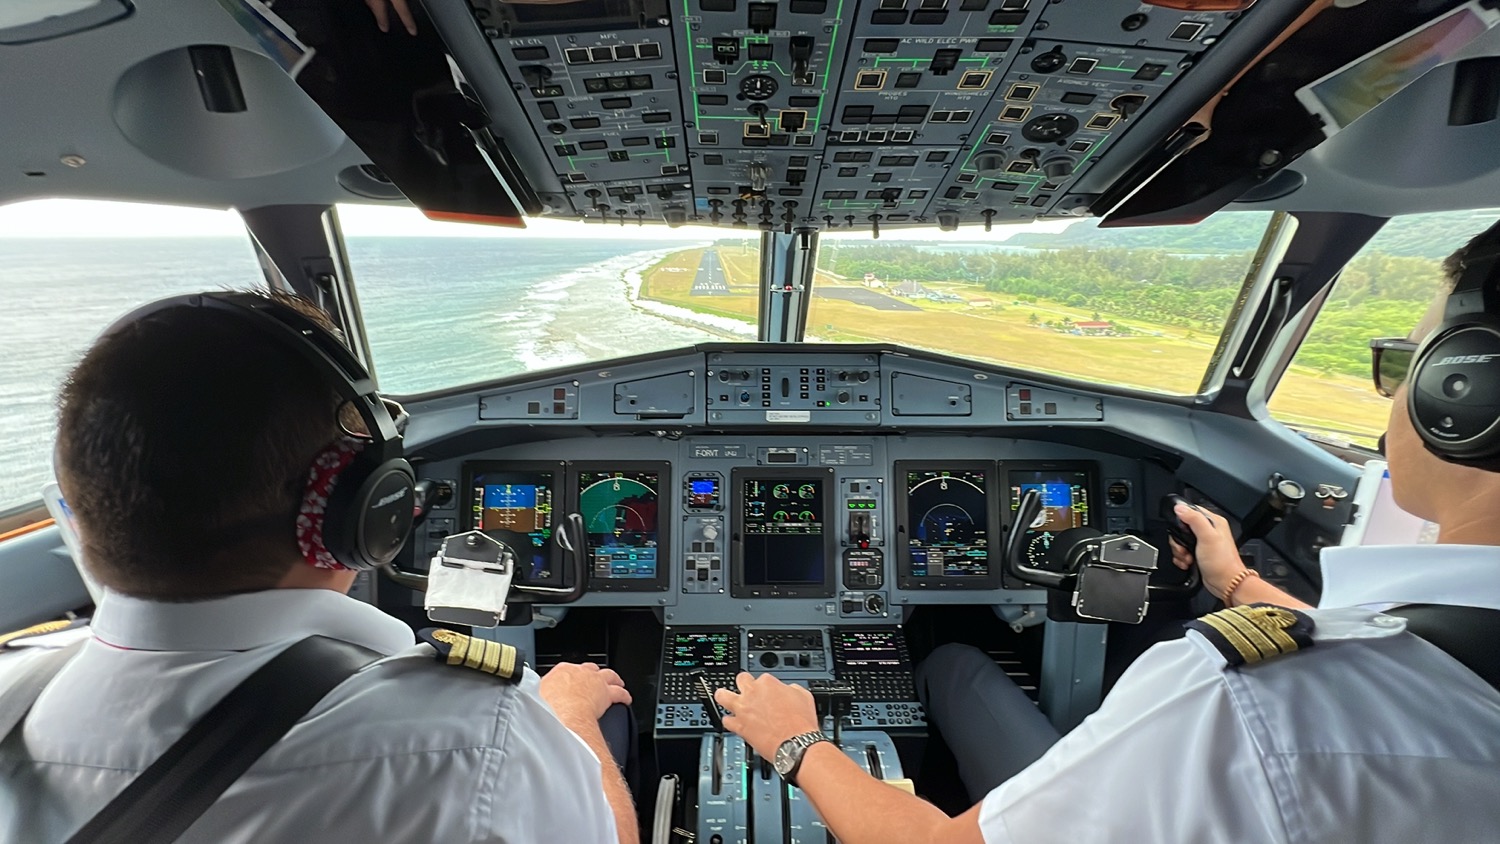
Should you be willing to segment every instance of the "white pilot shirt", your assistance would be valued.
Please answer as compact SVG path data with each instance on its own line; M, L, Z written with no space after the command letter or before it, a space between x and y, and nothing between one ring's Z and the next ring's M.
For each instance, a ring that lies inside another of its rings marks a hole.
M1404 632L1405 621L1366 608L1408 603L1439 603L1500 609L1500 547L1426 545L1328 549L1323 552L1324 607L1307 613L1315 619L1314 647L1239 669L1227 668L1223 656L1198 633L1154 647L1131 666L1099 709L1034 764L987 794L978 819L987 844L1126 842L1169 844L1280 842L1479 842L1500 840L1500 693L1426 641Z
M537 695L538 677L528 670L520 685L456 667L444 673L418 663L434 659L426 646L416 647L409 627L375 608L327 589L279 589L190 603L158 603L110 595L100 603L89 640L37 700L23 728L29 765L0 754L0 841L43 844L65 840L162 753L225 693L287 646L309 635L325 635L392 656L360 671L329 694L210 808L179 841L228 842L605 842L617 840L613 816L603 794L600 762ZM0 653L0 689L30 656Z

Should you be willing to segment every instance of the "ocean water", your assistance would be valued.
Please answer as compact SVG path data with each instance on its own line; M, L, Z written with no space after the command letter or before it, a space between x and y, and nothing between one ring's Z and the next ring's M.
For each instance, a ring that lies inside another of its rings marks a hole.
M348 244L378 377L384 390L394 394L419 392L584 361L666 349L712 340L746 336L746 326L633 299L641 270L662 255L692 244L645 239L628 241L496 238L354 238ZM248 241L238 238L0 239L0 432L0 511L35 499L49 477L57 386L102 329L131 308L162 297L198 291L259 286L261 277Z

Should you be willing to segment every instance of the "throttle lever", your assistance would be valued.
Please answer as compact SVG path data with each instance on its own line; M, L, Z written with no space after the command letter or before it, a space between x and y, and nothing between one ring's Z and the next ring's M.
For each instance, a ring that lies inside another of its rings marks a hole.
M715 732L724 732L723 712L714 698L714 690L709 681L707 672L702 668L692 670L689 675L705 709L708 718Z

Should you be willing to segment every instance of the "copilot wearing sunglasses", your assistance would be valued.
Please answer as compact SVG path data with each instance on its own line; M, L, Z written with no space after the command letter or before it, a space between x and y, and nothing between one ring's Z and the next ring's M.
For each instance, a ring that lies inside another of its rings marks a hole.
M1449 259L1444 269L1456 289L1440 297L1408 338L1372 342L1377 388L1393 397L1387 447L1393 491L1401 507L1440 526L1439 545L1330 548L1321 553L1323 592L1315 609L1263 581L1242 562L1226 519L1181 504L1176 513L1196 534L1196 560L1207 588L1230 608L1196 622L1186 638L1158 645L1133 663L1095 714L1062 738L989 658L963 646L943 646L923 663L918 676L930 717L953 750L966 788L979 804L956 818L872 778L822 736L810 693L768 675L738 677L739 693L719 690L727 725L805 791L843 844L1066 842L1334 842L1489 841L1500 822L1500 552L1500 229L1499 223ZM1257 635L1268 644L1285 637L1296 654L1257 663L1248 657ZM1185 568L1194 558L1174 541L1174 561Z

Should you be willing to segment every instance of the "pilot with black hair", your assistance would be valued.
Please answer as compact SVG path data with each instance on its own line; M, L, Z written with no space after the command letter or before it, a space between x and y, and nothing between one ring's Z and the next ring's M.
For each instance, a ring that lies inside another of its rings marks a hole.
M920 666L917 679L931 718L954 752L965 787L978 804L954 819L917 797L874 779L823 736L810 692L769 675L739 675L737 692L721 688L715 697L729 713L724 723L804 791L842 844L1005 844L1009 842L1335 842L1494 841L1500 828L1500 664L1494 653L1500 631L1500 460L1468 450L1457 438L1492 425L1500 374L1484 372L1478 362L1499 357L1500 234L1500 223L1453 255L1444 266L1450 287L1464 278L1458 291L1438 297L1410 337L1424 344L1410 369L1418 395L1408 402L1408 384L1395 389L1387 443L1391 482L1399 506L1440 526L1439 545L1330 548L1322 552L1322 598L1315 610L1265 581L1243 564L1226 519L1181 504L1176 513L1196 534L1196 557L1206 588L1228 608L1190 623L1187 637L1153 647L1127 670L1096 713L1063 737L988 657L968 646L943 645ZM1484 403L1479 388L1491 397L1478 420L1464 409ZM1185 569L1194 558L1176 546L1173 560ZM1437 369L1456 360L1475 365Z
M0 649L0 716L12 687L65 636L88 636L0 746L0 841L63 841L83 826L232 689L298 640L315 635L364 647L377 659L334 688L194 821L180 841L507 842L636 842L639 831L629 793L601 731L600 716L631 698L617 673L592 664L559 664L542 677L514 666L439 666L405 623L346 595L357 575L330 556L320 534L324 500L366 427L308 359L244 319L213 308L170 306L111 329L90 349L62 387L55 459L59 482L76 518L88 572L107 590L88 629L20 639ZM306 301L280 296L263 307L287 309L330 331L327 317ZM487 647L447 633L436 642Z

